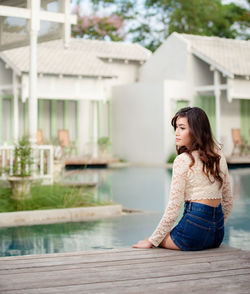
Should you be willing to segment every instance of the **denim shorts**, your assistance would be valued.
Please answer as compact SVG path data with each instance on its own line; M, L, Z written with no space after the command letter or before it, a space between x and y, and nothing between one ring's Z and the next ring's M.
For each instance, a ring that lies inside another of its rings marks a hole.
M179 249L183 251L189 251L202 250L210 248L214 248L219 247L223 240L224 234L224 216L221 203L218 207L214 207L199 203L195 202L185 202L184 212L183 216L177 225L171 230L170 235L172 240Z

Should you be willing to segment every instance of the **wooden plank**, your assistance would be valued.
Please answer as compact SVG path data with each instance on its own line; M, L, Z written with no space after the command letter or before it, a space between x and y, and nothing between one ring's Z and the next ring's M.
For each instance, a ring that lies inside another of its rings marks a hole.
M171 260L175 262L181 260L192 261L195 257L196 259L203 258L219 258L213 255L203 255L191 256L188 254L181 254L178 256L147 256L149 255L135 257L135 256L130 257L126 256L114 259L110 258L97 258L90 260L82 258L74 259L70 259L62 260L64 259L57 260L53 259L52 261L48 260L41 262L34 262L18 264L1 264L1 273L5 271L27 269L27 270L35 268L40 268L42 271L44 267L68 266L73 265L83 267L87 267L94 266L98 265L98 267L110 265L117 264L121 262L125 264L136 264L156 262L163 260L170 262ZM228 257L228 254L220 254L220 258ZM233 255L233 259L240 257L239 253Z
M116 268L121 266L142 264L142 263L146 266L152 264L153 262L160 266L166 262L165 260L162 260L162 257L146 258L146 256L143 260L139 259L128 260L110 261L106 262L104 261L98 262L94 265L95 264L90 264L83 261L79 263L72 263L56 265L50 265L34 266L33 264L27 265L24 267L12 268L8 268L0 270L0 275L8 275L21 272L24 273L34 272L53 271L61 270L67 267L67 269L75 269L79 268L83 269L87 268L88 269L94 266L100 270L103 268L112 267ZM227 261L229 256L224 254L219 256L199 256L195 258L190 259L190 258L187 259L180 256L176 256L175 258L168 258L168 265L176 265L186 263L184 264L197 263L195 264L202 263L207 263L217 261ZM241 255L237 254L230 259L237 259L241 258Z
M10 264L9 262L5 263L3 259L2 262L0 272L2 274L7 273L11 270L26 270L40 268L42 271L47 269L45 268L54 268L54 269L66 266L72 266L84 268L85 267L96 266L100 267L109 265L110 266L120 264L133 264L150 263L155 262L168 261L168 263L172 261L176 264L176 262L185 260L187 262L192 263L194 259L197 262L204 262L204 260L224 260L228 259L228 253L222 253L216 254L212 251L197 252L195 255L187 253L177 253L177 255L168 255L163 254L168 251L160 251L163 253L159 255L151 255L149 251L144 252L143 256L135 256L131 254L129 259L127 256L119 256L119 258L101 258L100 256L94 257L90 260L87 258L80 258L80 257L72 259L67 258L67 259L62 256L58 256L58 260L54 258L52 260L45 258L45 260L41 259L37 261L32 260L32 262L26 263L18 263ZM231 255L230 259L246 258L246 259L250 257L250 252L244 252L238 251L232 255Z
M211 252L215 254L219 252L221 253L228 252L226 253L232 252L230 253L239 252L246 252L239 249L231 247L226 246L222 246L215 249L211 249L203 251L193 251L185 252L160 248L144 249L139 249L127 248L106 250L90 251L81 251L61 253L40 254L34 255L13 256L9 257L0 257L0 261L7 261L11 262L21 260L28 262L32 259L36 260L37 259L48 259L61 257L65 258L66 256L70 258L75 256L79 257L80 256L86 257L97 256L112 256L118 255L116 256L121 256L126 253L130 255L134 254L138 255L151 254L155 254L162 255L164 251L164 253L169 255L173 255L186 254L195 255L200 253L205 254L211 254Z
M63 263L80 262L82 259L85 262L115 261L120 260L132 260L136 258L138 259L149 258L161 257L163 258L179 256L183 256L183 258L193 258L193 256L212 256L218 253L221 255L230 253L234 254L237 252L241 252L241 250L233 249L227 247L223 248L203 251L189 252L183 252L164 249L142 250L133 249L125 250L109 250L111 251L106 250L101 252L100 254L97 250L95 255L92 251L88 255L86 252L82 253L82 252L72 254L48 254L28 256L16 257L8 257L0 258L0 270L9 268L12 266L19 265L23 266L32 264L41 265L45 263L50 262L51 265L55 265Z
M250 264L248 261L240 260L229 260L225 261L206 263L194 264L168 265L167 261L161 265L160 270L157 262L146 267L143 263L136 266L134 265L128 265L123 268L119 269L112 267L107 267L103 269L92 267L84 269L78 268L73 270L66 267L62 270L51 272L43 272L43 274L34 272L13 274L9 276L13 282L10 285L9 280L5 275L0 277L0 283L5 290L15 289L16 287L27 288L32 287L37 288L41 284L47 287L63 285L77 284L80 281L87 284L92 283L108 282L113 282L121 280L133 280L136 275L136 279L157 278L164 276L166 274L169 276L175 276L177 272L180 275L197 275L201 273L209 275L214 272L223 273L227 271L232 271L240 269L244 269L250 273Z
M193 251L185 252L173 250L170 250L162 248L140 249L129 248L125 247L126 248L112 249L109 250L105 249L99 250L81 251L58 253L41 254L31 255L14 256L0 257L0 261L3 260L22 260L33 259L57 257L63 256L66 257L79 256L79 255L83 256L100 255L107 254L111 255L124 253L125 252L130 253L143 254L150 251L155 253L162 254L162 252L167 252L172 255L172 254L175 255L181 253L185 253L194 254L201 253L205 254L208 252L212 252L217 253L218 251L221 252L247 252L240 249L223 245L222 244L219 248L211 249L200 251Z
M211 292L212 286L217 294L222 284L226 284L227 293L248 293L249 288L250 272L250 252L223 246L217 249L194 252L187 252L173 251L164 249L142 250L128 248L119 250L80 252L61 254L54 254L34 256L0 258L0 293L24 294L37 293L91 293L146 293L150 292L161 293L175 293L189 289L186 293L201 293L198 286L204 287L204 293Z
M247 273L241 273L244 272L241 270L228 272L226 275L218 275L218 273L210 274L210 277L206 274L197 276L197 275L191 275L145 279L139 279L111 282L109 281L105 283L98 283L81 284L80 280L78 284L72 284L67 286L63 285L48 287L40 284L37 288L19 288L6 291L7 290L2 289L1 293L16 294L29 294L34 293L38 294L57 293L63 294L64 293L109 293L109 294L116 293L164 293L160 290L164 290L167 293L220 293L249 293L249 272ZM205 292L201 291L201 289L207 290ZM232 292L226 291L232 289ZM219 291L223 288L223 292ZM248 292L242 292L247 290Z

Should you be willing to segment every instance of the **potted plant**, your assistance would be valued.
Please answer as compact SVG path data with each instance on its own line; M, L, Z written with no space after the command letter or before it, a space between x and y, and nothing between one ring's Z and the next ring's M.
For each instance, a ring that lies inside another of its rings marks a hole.
M98 140L98 144L100 152L101 157L105 157L107 154L107 149L110 144L110 139L107 137L100 137Z
M15 146L14 153L14 157L11 173L8 179L10 183L12 190L12 194L11 198L18 200L22 199L26 199L30 197L30 189L33 178L31 175L32 171L33 160L32 149L28 137L24 136L19 141Z

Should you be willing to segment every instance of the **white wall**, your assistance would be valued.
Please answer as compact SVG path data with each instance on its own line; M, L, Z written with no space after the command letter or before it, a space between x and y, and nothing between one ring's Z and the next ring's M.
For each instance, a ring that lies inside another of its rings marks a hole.
M79 154L85 154L85 155L89 153L88 147L89 139L89 121L90 115L89 111L90 107L90 101L85 100L81 100L78 104L79 108L78 129L78 136L79 140L78 144L79 148Z
M116 83L116 79L107 79L89 78L67 77L63 77L48 75L38 76L38 97L44 99L75 100L98 100L107 99L110 95L111 89L112 84ZM27 99L29 95L29 78L27 74L23 74L22 79L22 97Z
M167 159L172 153L176 152L175 145L175 137L174 130L171 124L171 121L176 111L176 104L177 100L181 100L184 99L190 101L192 100L193 90L189 83L184 81L172 80L165 80L164 83L164 143L165 159Z
M229 78L228 83L230 89L229 94L231 98L242 99L250 99L250 80L238 79L233 79L235 80L230 79Z
M130 85L114 87L112 101L112 124L113 150L114 154L131 162L140 163L138 162L160 164L165 163L164 136L164 110L163 87L162 83L154 84L138 83Z
M77 77L61 77L54 75L48 75L38 76L38 97L45 99L68 99L79 100L83 99L88 100L101 100L110 98L111 94L111 88L115 85L126 84L130 84L135 82L138 78L138 73L140 65L139 62L130 62L126 63L122 62L114 61L110 63L110 64L117 76L116 78L91 78L84 77L80 79ZM22 85L23 85L22 94L23 97L27 98L29 94L29 78L27 74L23 74Z
M213 80L213 71L210 70L210 66L206 63L197 57L192 54L190 56L190 63L191 81L194 86L211 85L213 85L214 81Z
M240 100L238 99L233 99L231 103L229 103L226 97L225 93L223 94L221 98L221 120L220 124L221 130L221 139L223 146L223 151L226 156L229 156L232 152L233 148L233 144L231 130L233 128L240 128Z
M0 58L0 86L3 85L8 85L12 84L12 69L8 68L8 69L5 68L5 64Z
M141 66L139 62L137 61L126 61L128 62L122 61L114 60L111 62L107 62L107 61L104 63L108 63L110 68L112 68L113 72L117 75L116 83L119 84L129 84L133 83L138 80L139 74L139 69Z
M38 97L42 98L55 99L74 99L72 100L81 99L93 99L98 100L103 99L103 92L102 94L103 86L103 81L96 78L84 78L80 79L76 77L64 77L60 78L57 76L44 76L38 78Z
M170 79L183 80L188 79L188 70L189 56L188 43L184 40L179 37L174 33L156 50L152 56L142 67L140 72L140 76L139 80L142 82L148 82L146 81L154 82L158 82L166 79Z

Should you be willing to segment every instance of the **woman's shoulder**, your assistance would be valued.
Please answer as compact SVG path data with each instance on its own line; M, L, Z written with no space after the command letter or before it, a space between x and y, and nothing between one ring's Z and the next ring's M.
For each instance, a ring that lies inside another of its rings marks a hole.
M191 160L189 156L186 152L179 154L175 159L173 165L173 170L174 174L176 174L180 176L183 176L188 172L190 163L191 163Z
M191 164L191 159L189 155L187 154L189 153L184 152L180 154L175 158L174 162L174 166L181 165L184 167L187 166L189 166L190 162Z

